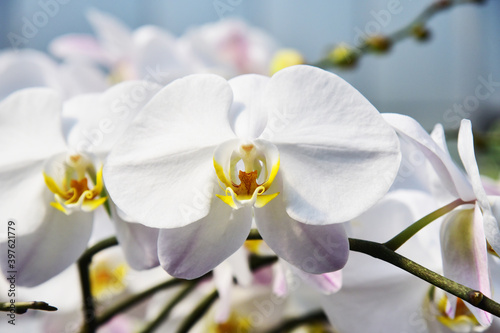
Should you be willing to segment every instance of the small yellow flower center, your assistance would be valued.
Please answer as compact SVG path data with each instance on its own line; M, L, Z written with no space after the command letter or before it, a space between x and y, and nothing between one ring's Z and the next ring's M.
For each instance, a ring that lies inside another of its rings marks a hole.
M128 266L124 263L116 265L106 261L102 261L90 266L90 274L91 290L92 296L98 299L103 299L121 293L126 287L125 278L128 272Z
M80 155L71 155L66 158L59 156L49 162L46 168L48 171L43 173L46 184L50 191L54 193L55 201L50 205L68 215L76 210L91 211L95 209L106 201L107 197L100 197L103 190L102 165L96 175L93 164L86 158ZM89 178L90 180L93 184L89 186Z
M214 167L221 186L226 195L217 195L221 200L233 208L237 209L243 206L252 206L261 207L265 205L275 198L279 193L269 194L264 195L271 185L279 169L279 154L274 146L270 147L271 152L261 151L260 146L252 143L246 143L232 146L233 142L229 142L227 146L223 145L214 153ZM219 154L219 151L225 152Z

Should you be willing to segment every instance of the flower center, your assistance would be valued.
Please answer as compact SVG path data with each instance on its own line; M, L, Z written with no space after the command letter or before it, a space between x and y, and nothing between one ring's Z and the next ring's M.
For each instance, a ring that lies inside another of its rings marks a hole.
M126 287L126 283L125 278L128 272L128 267L124 262L120 263L111 262L107 260L103 260L93 263L90 267L91 294L98 299L105 299L111 296L121 293Z
M221 186L226 195L217 195L221 200L233 208L236 209L246 206L262 207L276 197L279 193L269 194L264 194L272 184L276 176L279 169L279 154L277 148L270 143L263 140L256 140L250 143L243 143L239 139L226 142L217 147L214 153L214 167Z
M100 197L103 190L102 165L96 175L94 166L90 159L83 155L69 155L63 154L58 155L47 161L43 175L47 186L54 195L56 201L51 203L52 206L68 215L75 211L83 211L88 212L95 209L106 201L108 197Z

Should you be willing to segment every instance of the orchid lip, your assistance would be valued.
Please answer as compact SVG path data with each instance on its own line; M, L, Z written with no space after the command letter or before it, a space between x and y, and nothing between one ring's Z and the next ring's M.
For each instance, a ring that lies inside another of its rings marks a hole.
M45 182L50 191L54 194L55 201L50 205L68 215L76 211L80 211L89 212L94 210L106 201L108 197L100 197L104 187L103 180L103 167L102 165L96 173L92 159L86 155L80 154L61 154L55 156L47 161L44 170L43 174Z
M279 170L279 155L277 147L267 141L261 140L257 140L250 142L236 139L222 143L217 147L214 153L214 167L221 187L226 195L217 195L220 199L234 209L238 209L242 207L249 206L262 207L275 198L279 193L269 194L264 194L272 184Z

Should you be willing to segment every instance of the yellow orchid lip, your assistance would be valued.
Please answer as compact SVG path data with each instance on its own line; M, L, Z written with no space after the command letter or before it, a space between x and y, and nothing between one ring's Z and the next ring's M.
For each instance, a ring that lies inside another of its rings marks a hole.
M223 202L235 209L252 205L259 208L264 206L276 197L280 193L268 194L264 194L271 186L279 170L280 160L277 148L272 144L263 140L256 140L250 143L246 142L243 143L239 140L232 140L222 144L215 150L213 161L215 170L221 186L226 195L217 195Z
M55 201L49 204L53 207L68 215L77 210L88 212L92 211L104 203L108 197L100 197L103 190L103 166L101 165L96 175L93 164L88 158L81 155L70 155L61 160L61 155L49 161L49 165L46 168L48 172L44 171L43 174L45 182L50 191L54 193ZM95 174L95 180L92 179L91 174ZM95 184L89 186L89 180Z

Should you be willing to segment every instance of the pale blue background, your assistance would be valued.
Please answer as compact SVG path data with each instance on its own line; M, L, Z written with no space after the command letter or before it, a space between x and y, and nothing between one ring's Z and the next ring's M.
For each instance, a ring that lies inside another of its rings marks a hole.
M500 82L500 1L490 0L483 5L462 5L439 14L431 20L429 26L434 34L432 40L422 44L410 39L398 44L388 56L369 55L363 58L357 69L353 71L335 71L356 86L381 112L394 112L410 114L423 123L425 127L431 128L435 122L443 122L443 113L455 103L462 103L465 97L474 94L475 88L479 83L478 77L492 75L493 81ZM242 0L228 16L238 16L267 31L283 46L296 48L303 52L309 61L316 61L329 46L342 41L353 43L357 29L364 30L366 24L375 20L371 13L386 9L390 0L353 1L327 0ZM49 41L60 34L72 32L92 32L83 14L87 8L94 7L112 14L119 18L132 28L147 24L158 25L179 36L191 26L219 20L212 0L157 1L149 0L97 1L69 0L68 4L60 5L59 12L29 42L29 47L45 50ZM30 18L41 9L39 1L45 2L54 0L35 0L13 1L0 1L0 47L8 47L9 43L6 37L9 32L20 33L23 23L23 17ZM430 1L400 0L401 12L391 17L383 31L390 32L397 30L415 17ZM480 110L492 110L500 114L500 88L496 88L493 96L481 104ZM220 0L227 3L232 0Z

